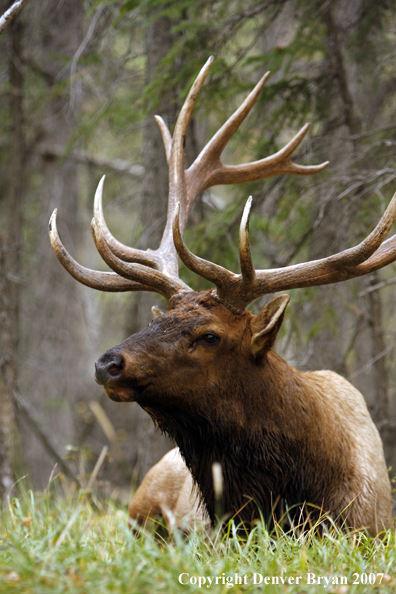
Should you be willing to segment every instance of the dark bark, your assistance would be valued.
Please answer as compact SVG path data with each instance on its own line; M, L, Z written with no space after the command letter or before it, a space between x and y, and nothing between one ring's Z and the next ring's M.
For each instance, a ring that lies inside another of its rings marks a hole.
M3 438L3 435L0 428L0 504L8 493L14 481L14 475L11 466L8 454L5 446L5 442ZM0 391L2 388L0 384Z
M89 357L85 356L81 347L83 320L82 299L78 298L78 285L59 264L50 245L47 232L49 216L56 206L59 210L60 231L68 244L78 246L79 231L78 218L78 164L72 159L40 154L40 146L33 156L40 181L39 195L29 194L36 199L35 233L29 237L29 252L26 256L25 290L23 302L22 347L23 366L20 381L21 392L34 409L39 420L36 428L24 417L24 438L27 462L36 487L45 487L54 465L54 456L36 429L41 427L48 430L58 443L55 448L58 455L64 455L63 446L74 442L75 434L74 409L76 400L82 399L81 393L89 397ZM42 111L40 123L34 132L44 145L68 146L76 123L75 119L81 104L81 94L77 76L70 82L70 66L83 39L84 5L78 0L70 0L66 3L49 2L47 6L32 6L36 12L32 16L37 25L34 31L34 39L29 41L29 50L50 76L40 81L46 92L40 106Z
M21 269L20 262L23 183L25 176L25 145L23 133L23 94L22 53L23 27L19 19L11 28L9 44L10 108L12 131L10 157L11 161L7 196L8 224L7 234L0 241L0 367L3 381L0 386L0 429L3 441L5 481L9 482L11 469L17 475L21 474L23 465L21 447L15 415L15 396L18 392L19 330L20 280Z
M325 149L325 158L330 160L333 177L331 184L323 188L319 199L318 212L323 208L323 216L312 235L310 259L321 259L349 247L348 238L354 211L338 200L336 180L352 174L355 148L351 137L355 129L355 113L348 75L348 64L346 56L346 48L349 37L353 32L354 20L350 14L351 23L342 17L345 0L339 0L330 4L324 16L324 23L326 27L326 58L323 65L323 77L327 82L328 115L324 123ZM307 364L308 368L321 369L331 369L345 376L346 368L343 352L344 337L343 330L345 322L343 300L344 286L331 285L317 288L316 297L308 312L310 324L315 321L320 330L313 338L312 356Z
M6 281L4 265L4 245L0 243L0 367L1 371L0 378L0 502L7 493L15 480L15 476L13 468L13 462L15 457L17 440L18 435L14 412L10 394L5 382L5 372L10 366L10 354L9 350L10 342L10 319L8 313L8 295L6 291Z
M370 315L369 320L370 329L372 334L372 356L374 370L376 390L376 409L373 415L376 422L381 422L388 418L389 414L387 387L388 383L387 372L384 355L386 348L384 337L382 319L382 307L379 291L371 291L368 295ZM374 273L370 279L370 285L374 285L378 283L378 274Z
M394 433L387 422L390 416L388 393L388 375L386 365L386 345L384 337L382 314L382 305L379 291L372 291L368 293L369 311L369 323L371 335L372 353L372 357L373 365L371 371L374 375L375 395L374 408L372 415L379 428L381 436L383 441L385 454L388 463L393 461ZM374 273L370 279L370 285L372 286L378 283L378 273Z

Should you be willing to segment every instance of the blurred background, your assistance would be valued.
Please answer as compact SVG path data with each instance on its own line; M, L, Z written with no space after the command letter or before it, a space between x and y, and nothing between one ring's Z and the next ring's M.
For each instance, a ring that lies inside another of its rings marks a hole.
M58 262L48 242L48 219L56 207L61 238L72 255L85 266L105 270L90 235L93 198L98 181L105 174L105 215L111 231L120 241L138 248L158 247L165 221L168 175L162 140L153 115L160 114L172 130L183 101L198 71L212 53L216 57L192 120L187 141L187 161L191 161L267 70L272 73L255 108L228 145L222 158L227 164L241 163L267 156L282 147L308 120L313 125L293 160L308 165L330 160L330 167L314 177L281 176L252 184L213 188L200 197L191 215L185 243L197 254L238 272L238 226L245 200L252 193L251 241L256 268L277 267L327 256L357 244L374 228L396 189L396 5L390 0L162 0L31 0L0 36L0 496L7 494L18 477L35 489L44 489L55 472L77 482L89 473L106 445L108 452L100 474L104 487L124 493L173 445L154 429L151 419L135 404L112 403L93 379L95 358L149 323L153 304L166 307L160 296L142 293L104 294L85 287L73 280ZM289 291L292 299L275 349L298 369L333 369L362 391L384 443L388 465L396 469L396 268L395 264L368 276L327 287ZM206 288L205 282L181 267L181 277L195 289ZM264 297L250 306L255 313L266 302ZM0 0L0 15L12 3Z

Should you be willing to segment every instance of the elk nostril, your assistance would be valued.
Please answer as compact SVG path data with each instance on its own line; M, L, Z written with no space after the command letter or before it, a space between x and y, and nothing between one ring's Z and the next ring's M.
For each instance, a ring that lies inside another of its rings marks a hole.
M124 367L124 359L122 355L120 354L115 354L112 361L110 361L110 364L114 364L112 365L118 368L121 369L125 368Z
M98 383L103 385L107 384L109 380L116 378L121 375L125 365L124 359L122 355L108 352L99 359L95 364L95 378Z
M113 376L117 376L123 368L123 365L113 365L107 370L109 375Z

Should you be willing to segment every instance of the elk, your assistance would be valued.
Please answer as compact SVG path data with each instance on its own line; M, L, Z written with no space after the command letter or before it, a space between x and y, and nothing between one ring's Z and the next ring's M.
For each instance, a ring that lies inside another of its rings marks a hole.
M200 504L199 494L193 479L180 454L180 450L176 447L164 455L159 462L149 470L137 490L129 507L129 515L133 525L137 524L146 525L147 520L154 519L158 516L162 517L169 535L171 535L176 527L188 532L191 528L208 525L208 519L204 509Z
M267 78L267 73L235 112L215 134L189 168L185 169L184 144L193 110L213 60L209 59L195 80L177 119L173 137L161 117L155 116L164 142L169 168L169 195L167 219L160 248L144 251L125 246L114 238L105 223L102 206L103 177L95 195L92 231L97 250L113 272L100 272L84 268L71 257L61 242L56 226L56 210L49 224L52 247L63 266L78 282L103 291L154 291L167 298L170 310L154 318L149 326L108 351L97 360L95 378L114 402L136 402L149 414L158 428L173 438L199 492L200 501L213 524L217 518L211 470L213 462L221 463L224 484L222 499L223 512L248 525L260 516L270 523L272 518L279 519L286 504L294 520L316 521L323 512L336 522L352 529L365 529L373 536L391 525L391 491L381 440L361 394L343 378L331 371L301 372L291 367L272 349L290 298L285 293L274 297L256 316L245 309L257 297L292 289L336 283L375 271L396 259L396 236L384 241L396 218L396 193L376 227L359 245L322 259L271 270L255 270L249 246L249 218L251 198L247 202L240 225L239 250L241 274L235 274L190 252L183 239L189 213L198 195L213 185L248 182L286 173L307 175L322 171L328 163L312 166L296 165L290 158L308 130L308 124L278 153L251 163L232 166L221 163L221 155L228 141L254 105ZM213 283L214 289L195 292L178 277L178 256L190 270ZM148 512L143 488L141 501L132 502L130 515Z

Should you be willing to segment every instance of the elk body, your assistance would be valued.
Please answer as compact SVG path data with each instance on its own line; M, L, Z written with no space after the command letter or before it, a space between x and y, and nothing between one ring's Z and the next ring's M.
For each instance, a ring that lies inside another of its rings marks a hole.
M162 457L162 459L149 470L135 494L129 508L129 517L144 526L151 517L162 516L169 534L171 534L176 526L186 531L198 525L201 526L207 524L208 520L204 507L200 503L199 494L191 474L181 456L179 448L174 448Z
M174 439L199 491L200 499L212 522L215 522L215 502L211 471L213 462L221 463L224 484L222 505L224 513L248 524L262 515L266 521L280 518L286 505L292 522L315 521L325 512L337 522L352 528L364 528L374 535L391 525L391 490L380 437L371 419L362 395L347 381L331 371L299 372L291 367L272 349L289 301L288 295L278 295L254 317L245 307L258 296L296 288L334 283L379 269L396 259L396 236L384 241L396 217L396 194L374 231L358 246L321 260L270 270L255 270L251 259L248 228L251 198L245 207L240 230L240 276L192 254L182 241L188 215L197 196L210 186L254 180L285 173L310 174L323 169L328 163L309 167L293 164L291 156L308 129L307 124L280 152L257 162L228 167L219 160L225 145L255 103L268 75L264 76L239 109L228 119L188 169L184 170L184 142L192 112L211 63L211 58L200 72L179 115L173 138L162 120L158 118L170 169L168 217L160 249L143 251L123 246L111 235L105 223L102 208L103 179L96 192L92 230L98 251L114 272L95 272L82 267L67 253L56 230L56 212L50 222L50 235L53 248L64 267L79 281L91 287L107 291L149 290L160 293L169 301L169 311L156 317L148 327L102 355L96 363L96 381L104 386L108 396L115 401L136 401L151 417L157 426ZM154 495L166 483L170 489L173 481L157 481L153 471L131 505L131 516L148 515L150 509L162 510ZM189 268L215 285L213 290L194 292L178 277L178 255ZM165 463L166 474L173 467ZM190 511L197 509L192 499ZM170 493L168 501L177 502Z

